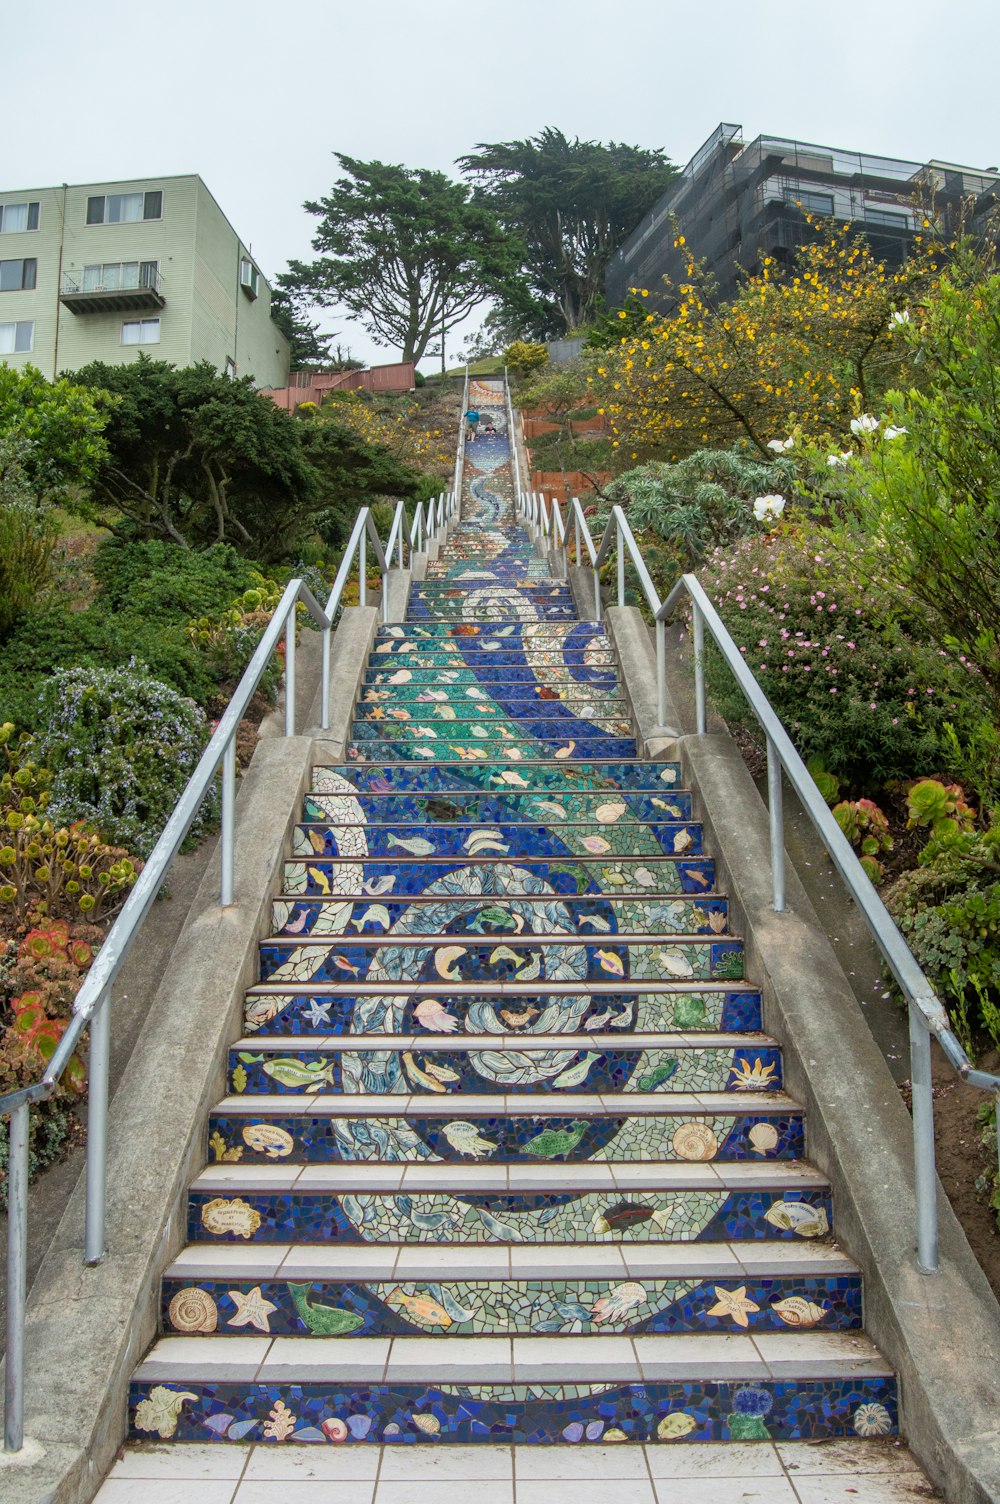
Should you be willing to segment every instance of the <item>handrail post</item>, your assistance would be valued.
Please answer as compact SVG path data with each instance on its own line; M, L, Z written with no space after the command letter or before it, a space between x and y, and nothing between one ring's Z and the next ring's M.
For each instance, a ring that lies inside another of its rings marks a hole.
M784 836L782 770L780 761L772 739L767 737L767 771L769 822L772 876L773 907L776 912L783 912L786 906L785 893Z
M626 603L625 588L625 562L624 539L620 522L617 526L617 573L618 603L619 607L624 607Z
M285 640L285 736L295 736L296 688L295 642L296 612L293 606L286 625Z
M580 568L581 560L581 533L578 513L574 507L574 530L576 561L576 566Z
M367 606L367 577L366 554L366 534L362 530L359 540L359 606Z
M4 1450L9 1453L19 1452L24 1444L24 1355L27 1253L27 1216L29 1161L29 1103L21 1102L10 1114L8 1134L8 1206L6 1300L6 1342Z
M657 725L664 728L666 722L666 622L658 617L656 621L657 700Z
M695 665L696 730L699 735L705 733L707 728L706 693L704 657L704 620L700 607L692 601L692 618Z
M106 1201L110 1044L110 986L103 991L91 1018L88 1069L88 1110L85 1242L84 1261L88 1266L102 1262L106 1252Z
M332 622L322 629L322 656L321 729L325 730L329 729L330 721L330 690Z
M599 570L594 566L593 573L593 577L595 608L595 615L594 619L598 622L602 620L601 607L601 584Z
M222 762L221 849L220 906L227 907L233 903L234 889L236 749L236 735L235 731L225 746Z
M914 1002L910 1000L909 1007L911 1105L913 1126L918 1268L923 1273L936 1273L939 1267L938 1246L931 1051L929 1031Z

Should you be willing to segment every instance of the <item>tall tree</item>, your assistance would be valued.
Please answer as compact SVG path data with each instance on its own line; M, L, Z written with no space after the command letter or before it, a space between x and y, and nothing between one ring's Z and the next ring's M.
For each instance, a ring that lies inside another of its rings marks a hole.
M612 253L669 186L677 171L661 150L567 138L562 131L549 127L533 138L499 143L478 143L475 152L458 159L459 168L478 183L477 201L492 209L523 246L523 271L534 298L534 309L520 311L527 317L526 333L536 334L540 323L550 332L564 333L592 320L602 301L605 269ZM510 312L517 314L516 298Z
M321 256L310 264L294 261L280 280L298 302L347 308L378 341L400 350L403 360L420 361L429 343L461 322L516 265L508 238L490 207L472 200L471 189L439 172L373 161L366 163L339 153L335 157L345 175L336 182L328 196L304 207L320 221L312 246Z
M308 319L299 307L293 292L285 286L288 274L284 273L278 277L271 291L271 319L289 340L291 366L293 370L315 365L326 365L330 360L330 343L334 337L333 333L321 334L317 323Z

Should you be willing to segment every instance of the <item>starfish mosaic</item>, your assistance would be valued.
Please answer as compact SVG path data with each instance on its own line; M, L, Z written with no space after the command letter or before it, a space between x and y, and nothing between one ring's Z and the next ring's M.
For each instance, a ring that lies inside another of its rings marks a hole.
M270 1332L269 1315L277 1310L277 1306L263 1298L260 1286L256 1286L246 1293L236 1290L229 1290L228 1294L237 1307L236 1315L228 1319L227 1325L234 1327L252 1326L256 1329L265 1332Z
M758 1312L760 1307L747 1297L745 1285L731 1292L717 1286L713 1288L718 1302L706 1311L706 1315L731 1318L738 1327L746 1328L749 1324L749 1314Z

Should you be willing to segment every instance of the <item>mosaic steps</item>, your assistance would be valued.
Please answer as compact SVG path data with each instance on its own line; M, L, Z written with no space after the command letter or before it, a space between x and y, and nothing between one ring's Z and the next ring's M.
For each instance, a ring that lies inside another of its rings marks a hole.
M545 1014L545 1009L579 1008L578 1018L586 1031L588 1024L605 1027L611 1017L630 1014L629 1035L641 1037L665 1031L761 1032L761 994L755 990L734 990L733 984L719 983L557 983L543 981L532 984L499 984L484 995L482 983L455 984L435 994L441 1009L408 1013L407 1025L411 1032L440 1037L444 1012L458 1020L458 1032L472 1034L510 1030L523 1018L525 1028ZM248 1035L266 1032L274 1036L351 1033L356 1010L365 1010L366 1033L376 1035L391 1028L397 1007L409 1002L411 991L398 982L376 984L367 982L320 987L311 982L256 985L246 991L243 1028ZM437 1027L431 1028L421 1021L426 1018Z
M373 860L408 856L413 859L487 856L517 862L531 856L562 860L585 855L613 860L628 855L631 843L640 845L635 857L664 855L691 858L702 855L703 829L698 822L675 821L603 823L569 819L549 824L526 821L511 823L335 823L311 821L297 823L292 830L291 857L325 858L365 856Z
M210 1162L282 1163L329 1163L343 1160L351 1147L342 1132L345 1119L363 1121L368 1131L364 1145L354 1144L353 1156L375 1163L402 1163L432 1160L458 1163L495 1157L502 1163L535 1163L590 1159L623 1164L644 1159L691 1161L802 1159L804 1151L803 1110L781 1091L744 1103L728 1092L675 1093L668 1104L654 1093L636 1094L625 1104L594 1094L563 1096L551 1112L539 1114L537 1104L512 1094L499 1107L494 1096L463 1094L459 1118L455 1119L455 1103L406 1095L391 1098L346 1097L337 1100L235 1095L225 1098L209 1116Z
M296 1036L293 1046L285 1038L258 1033L229 1047L226 1088L243 1096L278 1095L321 1097L356 1094L374 1097L399 1094L448 1096L457 1101L468 1092L502 1098L543 1094L556 1100L560 1090L581 1089L608 1096L655 1092L666 1099L676 1092L768 1093L783 1086L781 1054L771 1040L747 1039L734 1034L687 1039L652 1035L638 1044L622 1036L557 1034L443 1036L433 1041L401 1031L373 1036Z
M531 1243L754 1241L827 1238L833 1222L829 1183L808 1166L795 1161L773 1160L760 1163L600 1162L545 1164L336 1162L298 1165L224 1163L210 1166L191 1182L188 1195L187 1236L189 1242L320 1243Z
M581 983L619 978L635 982L685 980L742 981L744 973L743 943L737 938L723 940L699 935L669 935L650 943L648 937L615 936L599 945L576 936L551 933L544 935L491 937L487 943L458 944L452 936L360 936L337 940L315 935L261 941L259 949L259 981L344 982L369 978L426 992L439 992L441 985L463 982L485 985L565 980Z
M342 766L316 769L274 914L274 934L261 943L262 979L246 993L245 1035L229 1052L231 1093L210 1114L208 1167L189 1187L188 1246L164 1278L162 1339L132 1387L131 1422L139 1435L144 1404L170 1385L180 1439L416 1442L686 1440L887 1435L898 1427L895 1379L864 1336L861 1273L833 1246L831 1186L807 1161L804 1111L781 1088L781 1046L761 1032L761 993L742 983L743 953L676 764L640 764L613 647L601 624L577 621L566 583L554 579L510 515L511 480L496 442L469 446L461 523L411 594L407 621L379 628L365 674L352 743ZM503 391L475 383L469 397L487 412ZM215 1330L191 1338L210 1308Z
M666 1277L636 1281L626 1297L617 1296L622 1285L609 1282L607 1275L555 1274L541 1262L533 1274L499 1277L488 1265L479 1276L428 1270L403 1249L389 1278L339 1270L309 1279L252 1277L236 1265L223 1279L202 1276L194 1288L186 1277L164 1276L161 1292L160 1331L206 1338L214 1316L217 1335L236 1339L247 1334L239 1316L255 1299L271 1308L265 1312L268 1334L331 1342L345 1337L401 1336L432 1332L451 1341L469 1336L686 1335L698 1332L795 1331L794 1322L805 1314L810 1326L829 1331L859 1331L862 1325L862 1291L859 1273L809 1275L775 1272L720 1285L711 1279ZM191 1331L192 1315L201 1315L200 1330Z
M500 759L463 769L431 767L420 761L398 762L379 770L358 769L350 765L317 765L312 771L311 794L335 793L415 791L426 794L497 787L501 792L531 790L581 793L585 792L656 793L662 796L682 787L679 764L671 762L655 763L633 760L617 761L597 760L567 768L533 760Z
M470 624L461 631L462 640L471 644L476 642L483 643L495 640L540 640L561 642L572 636L599 638L609 643L607 631L601 622L576 619L570 623L519 623L494 626L490 624ZM386 641L423 643L440 639L454 640L455 629L447 623L417 623L409 622L387 623L376 630L375 644Z
M415 664L411 659L404 665L406 682L415 689L445 687L453 685L487 687L497 685L505 692L522 698L535 692L540 683L532 669L525 666L494 667L492 658L486 667L469 668L460 660L452 660L449 666ZM617 692L618 684L613 666L594 668L587 666L546 665L543 682L557 693L598 689ZM362 690L372 687L398 686L404 681L398 678L400 667L376 667L370 662L363 675Z
M560 899L557 919L546 912L552 905L551 897L534 894L513 902L485 904L474 896L451 902L423 894L404 904L365 900L347 903L342 899L297 899L291 894L272 903L272 937L281 938L293 935L373 934L390 935L398 924L410 936L447 934L457 940L481 941L487 935L499 940L513 932L540 935L552 933L561 923L567 935L594 940L600 935L686 936L693 934L729 935L728 899L718 894L697 900L689 895L652 899Z
M520 621L512 626L493 626L489 623L472 625L462 631L472 638L533 638L541 636L559 641L570 636L601 636L608 639L608 631L602 621L585 621L579 619L565 623L535 623ZM447 638L454 635L454 628L442 623L415 623L411 621L387 621L376 629L376 643L390 639L411 638L419 642L429 638Z
M512 701L507 697L495 697L494 706L486 707L457 696L444 701L433 702L416 700L406 701L394 711L382 702L363 699L357 708L353 724L390 724L394 721L405 730L431 726L438 736L448 734L450 729L470 723L490 726L489 717L501 720L557 722L576 733L582 721L590 722L607 734L623 737L634 736L634 724L624 708L617 710L604 699L578 696L575 700L547 699L538 696ZM559 725L551 727L551 734L562 734Z
M386 792L355 793L348 796L309 793L305 796L304 813L306 822L331 824L352 823L359 812L365 824L497 824L516 825L538 821L543 814L562 821L579 820L604 826L616 825L626 816L645 825L675 822L690 824L694 819L690 792L671 790L669 796L628 793L609 800L607 793L556 791L520 793L514 791L465 789L450 792L447 797L430 793L403 795Z
M530 738L463 738L452 733L447 737L438 738L433 747L425 746L423 750L428 760L455 761L493 760L498 753L519 753L522 758L559 756L587 761L597 751L606 753L609 757L624 758L634 753L636 743L596 734L566 739L541 736ZM383 764L397 757L404 739L355 737L346 746L349 761ZM410 748L410 756L414 755L416 748Z
M580 760L596 754L625 757L636 748L633 725L606 730L593 719L578 717L561 706L550 712L541 704L530 719L514 721L499 703L493 712L446 721L432 715L374 718L362 714L354 719L351 726L352 746L385 743L394 748L409 748L413 760L460 743L459 757L475 751L480 761L492 755L522 756L548 746L555 761L575 757Z
M614 665L617 659L610 641L600 634L578 642L574 639L515 638L484 638L453 632L452 636L410 640L390 639L373 647L369 660L385 660L399 667L421 658L444 667L456 662L468 660L482 665L511 663L520 664L534 660L542 662L556 654L561 663L587 665L591 663Z
M290 895L328 897L341 895L394 896L427 891L433 883L447 883L440 891L443 897L453 897L455 881L466 884L459 892L468 893L477 879L481 894L507 896L539 891L540 885L547 885L554 896L594 894L613 888L618 894L687 893L701 896L715 889L715 864L711 858L658 855L600 858L576 855L549 858L532 856L498 861L497 856L406 857L401 854L388 860L343 855L336 858L288 858L284 864L283 890ZM455 879L455 873L468 873L467 878Z
M606 716L629 717L629 702L621 694L609 693L605 687L571 681L559 686L497 683L493 694L505 713L516 718L529 715L540 706L562 706L574 714L583 714L582 708L594 704ZM417 683L392 687L369 685L364 688L358 702L359 706L385 706L387 702L406 709L416 705L428 706L432 712L435 705L447 704L457 711L462 706L472 715L483 693L478 681L463 684L442 686Z

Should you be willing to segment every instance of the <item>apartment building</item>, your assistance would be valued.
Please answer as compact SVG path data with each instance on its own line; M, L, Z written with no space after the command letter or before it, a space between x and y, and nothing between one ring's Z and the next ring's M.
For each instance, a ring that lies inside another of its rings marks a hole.
M251 377L260 388L286 387L289 373L289 341L270 319L270 285L205 184L197 175L0 192L0 361L17 364L31 363L49 378L96 360L119 364L142 354L183 366L207 359L221 373Z
M608 306L622 306L631 288L647 289L654 304L669 305L663 278L675 284L684 276L684 254L673 245L677 230L684 234L688 250L705 262L724 299L734 295L741 272L754 272L765 256L787 262L812 233L806 216L834 217L863 231L876 253L890 265L902 263L921 228L927 201L953 225L961 214L973 228L982 227L997 205L1000 181L996 166L982 170L934 160L923 163L883 157L764 135L745 141L741 124L720 124L611 259L605 276Z

